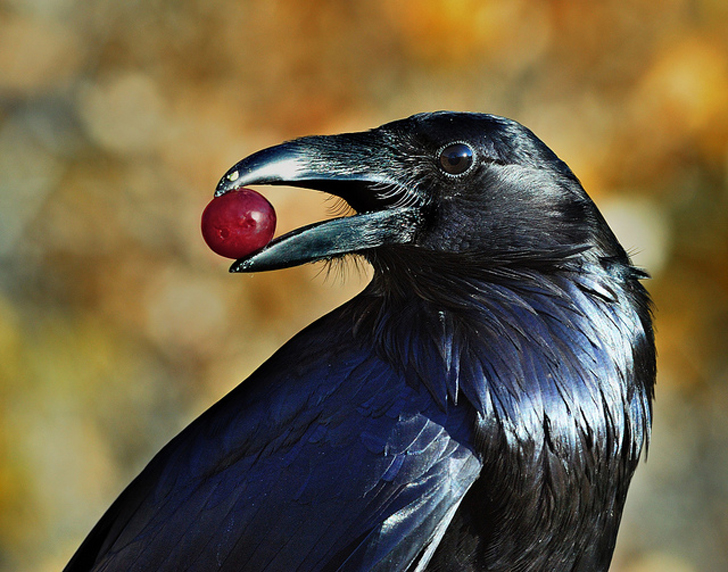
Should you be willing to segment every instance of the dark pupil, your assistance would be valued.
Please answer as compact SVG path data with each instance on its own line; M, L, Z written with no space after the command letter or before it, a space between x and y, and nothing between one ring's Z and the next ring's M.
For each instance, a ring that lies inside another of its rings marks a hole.
M471 149L466 144L458 143L447 147L440 153L440 164L444 171L450 174L460 174L464 172L472 165L473 159L473 154Z

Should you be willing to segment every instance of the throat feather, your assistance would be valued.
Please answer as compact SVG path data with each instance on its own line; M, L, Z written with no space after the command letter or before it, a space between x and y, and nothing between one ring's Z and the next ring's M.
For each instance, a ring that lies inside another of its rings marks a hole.
M632 313L616 286L607 282L610 277L586 272L520 276L519 280L496 282L472 281L439 294L382 297L381 289L370 298L371 306L357 329L373 334L379 354L415 384L424 385L442 410L468 402L482 419L491 418L509 430L516 441L543 440L543 423L549 423L551 441L574 445L584 442L584 435L608 433L625 437L637 425L640 440L649 432L649 404L644 391L635 391L633 347L639 343L641 325L637 313ZM629 444L618 438L609 454L618 454L624 445L638 453L643 443ZM418 283L418 292L424 291L426 284Z

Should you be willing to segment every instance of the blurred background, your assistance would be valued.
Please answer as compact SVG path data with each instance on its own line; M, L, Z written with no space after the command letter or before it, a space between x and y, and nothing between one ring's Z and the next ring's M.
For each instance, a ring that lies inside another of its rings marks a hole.
M210 253L199 235L199 217L219 177L238 159L262 147L301 135L364 129L417 112L440 109L483 111L509 116L529 126L573 168L638 263L652 273L649 287L657 304L659 380L653 443L631 491L612 570L624 572L687 572L728 570L728 53L728 4L723 0L651 0L587 2L575 0L220 0L0 0L0 571L59 571L108 504L168 439L241 380L301 327L356 293L367 282L368 269L347 266L328 273L318 265L252 276L227 274L229 262ZM278 211L280 232L329 216L332 205L316 192L281 188L264 190Z

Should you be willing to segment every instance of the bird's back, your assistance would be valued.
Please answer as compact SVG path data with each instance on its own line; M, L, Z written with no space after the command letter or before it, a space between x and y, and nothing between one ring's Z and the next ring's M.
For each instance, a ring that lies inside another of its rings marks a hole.
M464 408L446 414L435 405L426 389L410 382L354 339L350 329L341 328L340 311L326 317L294 338L247 380L198 419L166 446L109 509L65 570L244 570L248 571L403 570L417 561L440 535L481 467L471 447L472 418Z

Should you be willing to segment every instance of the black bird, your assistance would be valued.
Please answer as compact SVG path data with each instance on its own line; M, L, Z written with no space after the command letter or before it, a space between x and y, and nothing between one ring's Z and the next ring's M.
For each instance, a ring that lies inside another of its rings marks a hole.
M285 184L320 190L343 198L357 214L311 225L282 236L254 255L234 262L231 272L263 271L356 253L372 263L374 275L364 292L296 335L245 381L172 440L118 498L78 550L65 570L370 571L601 571L608 570L629 483L650 433L655 361L650 302L636 269L571 170L529 130L513 121L492 115L442 112L417 115L362 133L306 137L260 151L239 162L219 182L217 194L252 184Z

